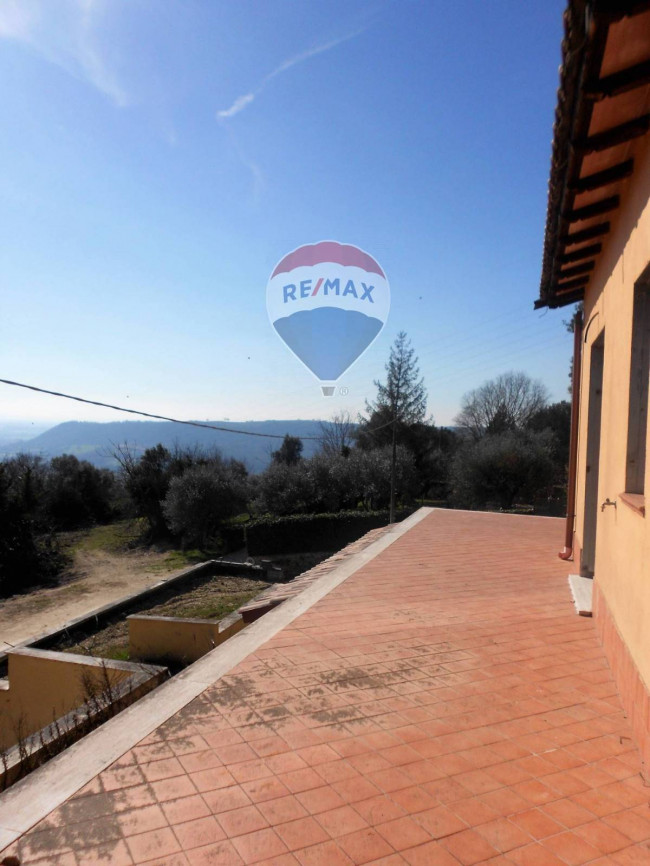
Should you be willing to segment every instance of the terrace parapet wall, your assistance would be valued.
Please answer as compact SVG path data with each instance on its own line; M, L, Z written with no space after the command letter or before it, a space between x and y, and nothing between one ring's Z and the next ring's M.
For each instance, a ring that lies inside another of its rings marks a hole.
M29 648L17 648L8 653L8 679L0 681L0 749L5 750L15 746L19 739L27 738L69 713L82 707L88 700L101 693L122 694L127 683L131 679L135 698L142 693L140 686L153 677L158 683L162 669L146 669L141 665L128 662L97 659L93 657Z

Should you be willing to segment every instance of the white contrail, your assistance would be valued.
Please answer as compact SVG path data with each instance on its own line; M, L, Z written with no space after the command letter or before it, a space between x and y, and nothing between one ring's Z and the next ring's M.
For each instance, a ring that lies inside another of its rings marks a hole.
M362 34L368 28L362 28L338 38L306 50L284 61L277 67L265 76L257 87L244 95L237 97L229 108L217 112L217 118L221 120L228 119L238 114L251 104L254 100L266 87L271 80L296 66L313 57L328 51Z
M219 118L228 118L237 114L245 108L250 103L255 99L255 93L249 93L237 98L229 109L223 110L216 113Z

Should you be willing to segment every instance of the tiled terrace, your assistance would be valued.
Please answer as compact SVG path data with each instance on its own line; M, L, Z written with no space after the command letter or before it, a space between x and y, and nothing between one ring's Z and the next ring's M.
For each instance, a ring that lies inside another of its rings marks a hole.
M145 864L163 866L259 864L317 866L348 864L452 866L482 863L525 866L650 864L650 790L640 781L639 759L591 620L576 616L567 585L568 566L555 555L562 543L563 523L557 519L440 511L432 513L268 641L32 829L3 854L16 854L23 864Z

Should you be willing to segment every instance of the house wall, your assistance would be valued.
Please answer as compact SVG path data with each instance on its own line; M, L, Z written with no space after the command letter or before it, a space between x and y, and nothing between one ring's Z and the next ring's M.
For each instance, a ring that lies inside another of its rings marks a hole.
M636 158L635 172L622 197L623 203L585 299L585 326L581 391L577 487L577 511L574 550L578 552L583 548L585 495L587 472L587 429L591 346L605 328L605 338L599 480L594 581L598 601L595 612L601 637L615 673L623 671L622 654L629 657L625 664L635 669L626 676L629 681L636 676L647 695L650 684L650 520L621 499L625 488L631 347L634 285L650 262L650 155L647 145ZM631 716L642 714L642 708L633 697L629 697L627 709ZM650 511L650 455L648 451L645 486ZM646 740L650 744L648 713L640 723ZM619 689L623 697L636 691L619 680ZM616 500L616 507L599 508L606 499Z

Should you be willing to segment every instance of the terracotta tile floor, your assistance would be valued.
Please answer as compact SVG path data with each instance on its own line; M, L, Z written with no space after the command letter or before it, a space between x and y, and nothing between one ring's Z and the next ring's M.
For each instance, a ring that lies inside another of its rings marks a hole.
M466 866L477 863L552 866L556 864L650 864L650 791L639 778L639 759L591 620L575 616L566 580L569 566L557 559L564 527L560 520L437 510L211 687L23 837L11 850L25 864L143 864L162 866L258 864L320 866L351 864Z

